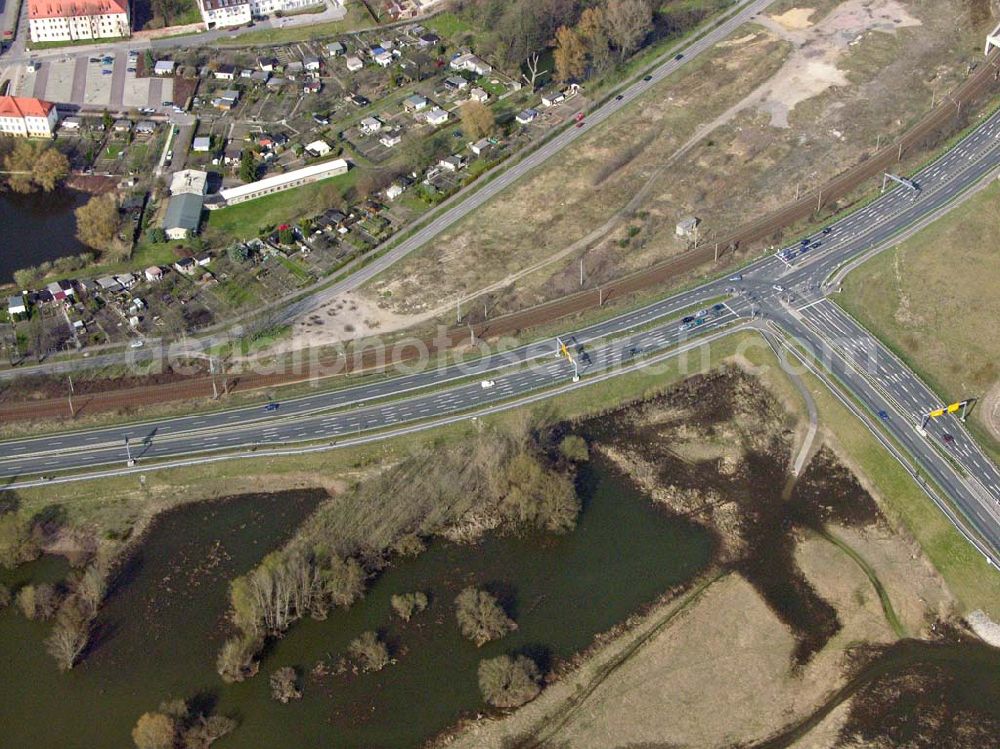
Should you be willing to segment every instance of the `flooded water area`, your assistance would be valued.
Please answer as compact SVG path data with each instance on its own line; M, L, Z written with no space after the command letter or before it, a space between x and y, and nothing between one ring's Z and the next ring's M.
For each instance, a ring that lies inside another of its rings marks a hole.
M87 193L66 188L61 188L49 193L18 194L9 192L0 192L0 284L13 282L13 271L63 257L78 254L88 249L75 236L76 228L75 209L85 204L90 197Z

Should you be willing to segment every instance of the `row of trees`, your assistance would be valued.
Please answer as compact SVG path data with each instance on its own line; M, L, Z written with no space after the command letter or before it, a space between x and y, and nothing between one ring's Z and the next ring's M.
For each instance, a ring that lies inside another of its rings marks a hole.
M18 140L3 159L3 169L8 187L13 191L19 193L29 193L39 190L49 192L55 189L69 175L70 165L67 156L50 144L31 140Z
M635 52L653 29L652 8L647 0L605 0L605 2L585 9L576 24L560 26L555 35L554 59L557 79L563 82L584 80L588 75L599 74L608 68L615 56L621 62Z

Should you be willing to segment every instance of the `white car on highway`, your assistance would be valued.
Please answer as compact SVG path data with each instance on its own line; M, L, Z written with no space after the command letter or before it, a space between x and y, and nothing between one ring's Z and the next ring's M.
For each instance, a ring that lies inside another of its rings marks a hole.
M487 389L491 388L495 386L495 380L483 380L480 384L482 389Z

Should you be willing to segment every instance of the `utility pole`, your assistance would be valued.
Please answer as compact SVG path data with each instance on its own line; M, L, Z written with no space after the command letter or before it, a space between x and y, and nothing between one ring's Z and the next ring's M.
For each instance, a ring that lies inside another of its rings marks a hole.
M214 357L210 355L209 360L210 373L212 382L213 394L213 399L218 400L219 396L215 375Z
M719 255L719 243L717 242L715 243L714 258L714 262L718 263Z
M127 466L130 467L134 466L136 461L132 457L131 455L128 436L125 436L125 445L127 456Z
M460 323L461 319L461 304L460 299L456 299L456 324Z
M584 284L584 272L583 259L581 258L579 262L579 272L580 286L582 287Z
M817 213L821 210L822 202L822 188L820 188L818 195L817 209Z
M599 288L599 307L603 307L603 288Z
M901 140L898 146L898 151L897 162L901 161L902 149L903 145Z
M796 183L796 189L795 200L798 201L800 196L800 183Z
M697 249L698 243L698 230L699 228L697 220L695 223L694 230L694 245L695 249Z
M470 335L470 344L475 346L476 340L474 329L471 320L468 324Z
M880 148L881 134L878 134L877 138L876 151L880 150Z
M74 389L71 375L68 375L68 384L69 390L68 394L69 410L70 408L71 418L75 418L75 411L73 403L72 397L74 393Z

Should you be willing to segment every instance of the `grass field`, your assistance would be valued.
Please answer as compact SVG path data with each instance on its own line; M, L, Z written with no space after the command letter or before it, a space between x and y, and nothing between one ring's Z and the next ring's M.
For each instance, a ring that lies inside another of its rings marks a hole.
M948 403L970 397L981 398L1000 385L1000 339L995 332L1000 315L1000 263L997 259L996 234L1000 212L1000 184L995 183L911 238L865 263L845 278L843 293L834 300L888 344ZM969 423L977 426L976 435L996 457L1000 456L1000 445L985 430L985 408L976 408Z
M333 188L344 191L357 180L357 170L351 170L344 174L291 190L276 193L258 199L208 212L207 228L221 233L232 239L246 239L258 236L261 229L296 220L311 213L319 213L315 203L324 191Z

